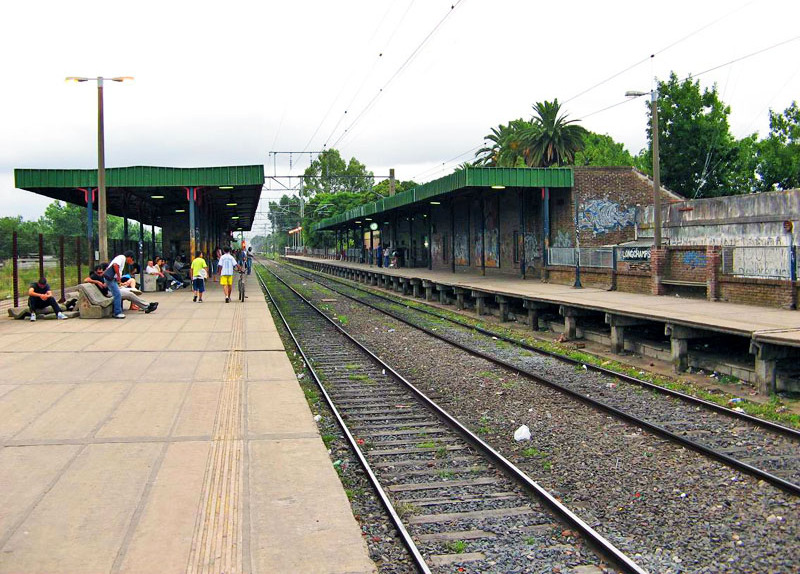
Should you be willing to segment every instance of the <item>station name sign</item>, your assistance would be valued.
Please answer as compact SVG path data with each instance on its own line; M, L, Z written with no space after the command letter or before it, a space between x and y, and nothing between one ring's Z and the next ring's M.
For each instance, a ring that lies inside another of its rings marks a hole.
M626 247L620 249L618 252L618 258L622 261L649 261L651 258L651 247Z

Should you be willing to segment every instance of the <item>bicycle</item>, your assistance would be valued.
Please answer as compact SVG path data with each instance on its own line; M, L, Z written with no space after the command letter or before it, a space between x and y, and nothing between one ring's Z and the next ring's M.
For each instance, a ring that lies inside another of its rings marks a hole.
M241 267L238 269L239 277L238 281L238 285L239 301L244 302L246 296L245 292L246 290L246 269Z

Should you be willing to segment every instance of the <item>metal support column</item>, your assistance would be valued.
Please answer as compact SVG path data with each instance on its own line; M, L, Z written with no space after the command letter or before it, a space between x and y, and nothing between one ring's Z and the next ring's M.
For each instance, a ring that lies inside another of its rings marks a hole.
M485 272L486 268L485 263L485 199L482 193L481 195L480 201L481 213L481 275L485 277Z
M195 221L196 201L196 187L185 188L187 191L187 198L189 202L190 251L189 258L190 261L194 259L194 255L196 250L196 230L195 226L196 220Z
M519 253L520 271L521 278L525 280L526 274L526 263L525 238L526 228L525 205L524 188L519 188L519 203L520 235L520 244L517 248Z
M450 204L450 210L451 252L451 272L455 274L455 243L456 245L455 236L455 201L451 199Z
M433 243L432 235L433 231L432 216L432 209L429 205L428 210L428 247L427 251L428 259L428 269L432 271L432 241Z
M543 254L543 265L546 266L549 264L548 259L548 250L550 246L550 192L549 188L545 187L542 190L542 198L543 202L542 207L543 231L543 240L542 244L544 249Z

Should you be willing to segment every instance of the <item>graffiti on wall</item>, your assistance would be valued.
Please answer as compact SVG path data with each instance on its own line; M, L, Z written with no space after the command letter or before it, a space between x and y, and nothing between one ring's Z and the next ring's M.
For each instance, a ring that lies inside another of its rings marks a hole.
M552 247L572 247L572 234L567 231L563 230L557 230L557 232L553 242Z
M469 255L468 234L465 232L456 232L454 247L454 252L455 264L461 266L469 266Z
M541 244L534 233L526 232L524 235L524 246L525 258L528 265L533 265L535 260L542 258L542 249Z
M707 264L707 258L705 252L695 251L687 251L683 253L682 260L683 265L689 267L690 269L701 268L705 268Z
M733 271L734 275L749 277L778 278L787 279L791 277L790 253L788 247L769 247L759 248L735 247L732 249Z
M606 233L628 227L633 227L635 223L636 207L623 208L619 203L604 199L592 199L586 201L582 204L578 214L578 228L582 231L590 231L595 235Z
M485 233L486 237L485 254L485 265L488 267L499 267L499 238L498 203L495 201L485 201Z

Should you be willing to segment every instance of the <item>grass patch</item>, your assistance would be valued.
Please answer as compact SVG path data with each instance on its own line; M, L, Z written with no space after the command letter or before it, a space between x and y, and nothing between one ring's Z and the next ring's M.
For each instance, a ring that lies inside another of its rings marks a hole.
M401 517L406 518L414 515L419 513L419 508L413 504L408 502L398 502L395 506L395 510Z
M467 542L460 540L446 542L445 546L450 553L459 554L464 553L467 547Z
M523 450L523 455L528 457L532 457L543 458L549 456L549 454L545 452L539 450L535 447L530 447Z
M499 380L499 375L490 371L479 371L478 375L486 379L495 380Z
M422 442L417 444L417 448L424 448L429 449L436 448L436 443L433 441L425 441L427 442Z
M435 453L435 457L439 459L445 458L447 456L447 452L448 452L446 447L442 446L437 449Z
M321 437L325 445L326 449L330 449L330 447L332 443L337 437L336 435L330 434L323 434L322 437Z
M348 370L355 370L359 368L359 365L355 364L346 364L345 367Z
M437 473L438 476L443 479L450 479L454 477L454 473L451 471L442 470Z
M536 545L537 541L534 537L530 536L526 536L523 540L527 545Z
M348 323L348 319L346 315L337 315L337 319L340 323L342 326L346 326Z
M355 381L365 381L370 380L368 376L364 374L358 374L354 373L349 375L348 379Z

